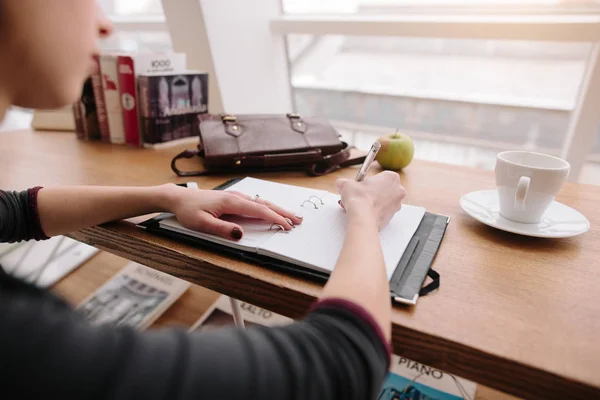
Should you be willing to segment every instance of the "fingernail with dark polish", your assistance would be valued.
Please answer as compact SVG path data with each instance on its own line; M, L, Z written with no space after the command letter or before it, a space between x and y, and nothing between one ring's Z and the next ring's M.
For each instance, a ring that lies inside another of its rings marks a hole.
M234 239L238 240L242 238L242 231L238 228L234 228L231 232L231 237Z

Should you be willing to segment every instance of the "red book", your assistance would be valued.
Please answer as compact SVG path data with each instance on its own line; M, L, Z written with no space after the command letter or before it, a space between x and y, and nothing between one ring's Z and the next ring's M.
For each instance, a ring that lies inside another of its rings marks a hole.
M118 60L117 64L121 105L123 113L123 117L125 140L127 144L140 147L142 145L140 139L138 110L136 88L136 78L133 58L129 56L118 56Z
M96 63L96 67L94 72L91 77L92 78L92 82L96 107L98 123L102 141L110 143L110 131L109 127L102 80L102 76L99 56L95 55L94 59Z

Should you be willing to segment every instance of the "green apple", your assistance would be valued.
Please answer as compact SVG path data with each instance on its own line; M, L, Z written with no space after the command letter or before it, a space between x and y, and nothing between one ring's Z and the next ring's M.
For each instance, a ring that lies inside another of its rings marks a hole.
M381 147L376 157L377 162L385 169L392 170L401 170L410 164L414 156L414 143L411 137L402 133L397 132L392 134L381 137L377 140L381 143Z

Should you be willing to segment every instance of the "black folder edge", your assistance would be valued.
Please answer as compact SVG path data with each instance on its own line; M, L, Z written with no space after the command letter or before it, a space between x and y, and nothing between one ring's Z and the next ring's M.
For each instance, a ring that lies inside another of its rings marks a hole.
M409 243L390 280L390 295L393 302L410 305L416 305L422 285L428 275L445 233L450 217L426 212L421 223ZM327 281L329 274L299 266L295 264L270 257L237 249L166 229L160 226L160 221L172 217L172 213L162 213L136 225L149 232L182 242L189 243L204 249L276 270L292 275L313 280L323 284ZM212 189L215 190L224 190L244 178L233 178Z
M429 274L435 276L434 282L430 283L435 287L439 286L439 274L430 274L431 268L445 234L446 228L450 221L450 217L426 212L423 218L393 274L390 280L390 290L394 301L401 304L415 305L420 295L424 295L425 290L422 286Z

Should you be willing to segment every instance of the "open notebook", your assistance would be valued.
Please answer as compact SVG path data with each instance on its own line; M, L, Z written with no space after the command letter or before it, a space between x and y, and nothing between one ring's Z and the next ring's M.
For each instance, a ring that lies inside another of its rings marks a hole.
M212 243L224 248L235 249L244 254L256 254L264 259L277 260L286 265L313 272L326 278L333 270L343 245L347 219L345 212L338 203L340 196L331 192L284 184L248 177L231 181L220 189L240 192L252 196L257 194L262 198L266 199L303 217L303 223L286 232L277 226L262 220L237 216L223 217L243 227L244 235L241 240L236 241L205 233L190 230L182 226L172 214L165 214L140 224L147 229L164 233L168 232L178 237L194 238L199 241ZM416 249L419 239L416 235L427 213L425 208L404 204L401 209L380 232L380 238L389 281L404 279L404 285L409 277L397 273L400 265L408 266ZM429 268L430 260L418 281L417 292L424 280ZM416 301L416 297L412 294L410 300Z

